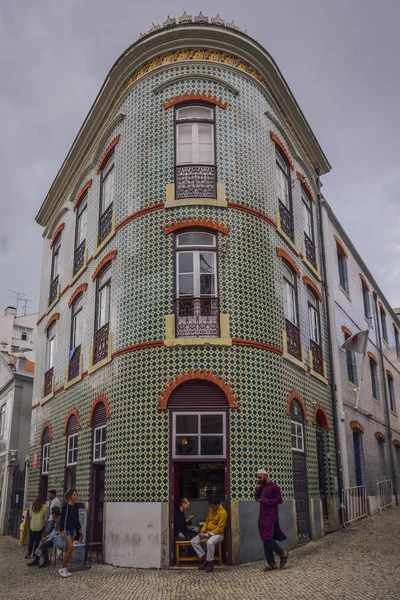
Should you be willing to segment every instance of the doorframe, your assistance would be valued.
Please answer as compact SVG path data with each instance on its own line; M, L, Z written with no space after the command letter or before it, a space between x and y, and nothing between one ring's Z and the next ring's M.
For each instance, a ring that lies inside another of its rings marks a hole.
M173 436L173 413L181 410L169 409L169 495L168 499L169 509L169 542L168 546L169 550L169 558L168 562L170 567L174 566L174 519L175 505L173 500L174 490L174 465L177 463L213 463L212 458L205 459L189 457L172 458ZM230 468L230 415L229 406L225 409L226 419L226 457L222 459L215 456L214 462L225 463L225 505L228 515L227 528L224 536L225 548L225 565L232 565L232 550L231 517ZM202 412L201 410L194 408L192 409L185 409L184 412L191 412L195 413ZM215 411L210 410L209 412L224 412L219 409Z

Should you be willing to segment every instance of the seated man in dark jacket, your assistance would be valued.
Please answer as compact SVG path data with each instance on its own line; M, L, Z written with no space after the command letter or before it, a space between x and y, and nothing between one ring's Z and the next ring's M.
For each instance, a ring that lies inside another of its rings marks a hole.
M185 511L190 508L190 501L186 498L182 498L179 504L179 507L175 509L174 524L174 535L175 539L185 539L189 540L193 538L196 534L193 530L188 528L188 524L195 516L195 514L192 514L188 517L185 516Z

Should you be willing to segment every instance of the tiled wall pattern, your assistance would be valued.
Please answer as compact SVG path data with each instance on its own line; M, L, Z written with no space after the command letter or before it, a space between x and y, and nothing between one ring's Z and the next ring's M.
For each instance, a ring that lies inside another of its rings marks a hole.
M106 393L111 406L107 446L106 501L168 501L169 441L168 412L156 410L159 393L169 378L189 368L207 368L226 377L238 394L240 409L230 411L231 495L233 500L251 500L255 469L265 465L287 498L293 497L292 456L290 445L290 418L285 414L287 394L295 387L305 399L309 421L305 426L309 496L319 497L315 434L312 418L315 402L325 406L332 429L326 433L325 458L328 494L334 493L336 467L330 387L276 354L252 347L190 347L141 349L115 358L112 362L33 411L32 452L37 451L42 423L48 419L53 425L49 481L62 481L65 456L64 419L72 405L80 408L82 428L79 434L78 486L82 499L88 495L90 431L87 421L91 403L99 393ZM44 373L45 325L53 312L60 312L57 328L57 348L55 364L56 387L64 384L69 348L70 316L68 301L75 287L85 281L89 284L84 296L85 325L83 347L84 371L87 367L93 338L95 285L90 276L105 254L115 248L118 254L112 265L111 329L114 351L141 342L165 339L165 315L173 313L174 285L174 258L173 235L164 236L162 227L183 217L202 216L218 219L231 228L226 237L227 246L218 250L219 286L222 312L230 315L230 337L268 343L281 348L283 323L281 260L276 254L277 245L291 254L302 274L312 278L320 290L321 284L271 225L253 215L231 208L225 209L200 206L188 206L150 212L122 227L39 326L38 358L35 383L35 403L40 401ZM122 98L109 120L122 112L126 116L104 143L104 148L118 133L122 136L115 149L116 181L114 204L117 224L140 209L165 201L165 186L174 181L174 110L161 107L164 100L189 91L210 93L228 102L226 110L216 107L216 128L218 181L226 184L227 200L253 208L275 220L277 205L275 190L275 147L270 137L270 128L282 139L282 132L265 116L266 110L275 115L295 147L285 124L258 83L233 68L205 62L170 66L141 79ZM52 228L63 222L60 274L61 290L70 282L76 217L72 207L75 197L67 196L63 205L68 208ZM99 180L94 167L79 183L78 190L91 177L94 182L88 193L88 223L87 246L91 257L97 232ZM301 341L308 349L309 341L306 288L301 278L298 282ZM304 235L300 184L294 172L292 185L295 229L300 241ZM49 241L45 239L40 312L44 314L48 295L51 259ZM222 78L239 90L238 97L213 80L196 79L196 73ZM155 95L154 89L167 78L184 74L188 76ZM320 306L324 359L328 361L325 309ZM38 486L38 469L29 480L29 494L32 498ZM319 224L314 206L317 250L319 254ZM304 172L293 156L297 171Z

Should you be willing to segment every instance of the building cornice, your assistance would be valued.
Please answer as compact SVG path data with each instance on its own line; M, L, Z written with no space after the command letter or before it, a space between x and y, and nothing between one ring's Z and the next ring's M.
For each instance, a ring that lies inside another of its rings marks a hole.
M276 63L265 49L253 39L239 31L213 24L197 23L183 23L175 26L158 29L144 36L126 50L111 68L56 177L36 217L38 223L46 227L73 184L75 173L81 170L99 136L107 125L107 120L115 106L121 89L135 70L144 63L158 56L169 52L187 48L210 48L236 56L255 69L266 83L271 94L283 113L283 118L288 121L301 140L303 146L314 164L319 167L322 174L330 170L330 165Z

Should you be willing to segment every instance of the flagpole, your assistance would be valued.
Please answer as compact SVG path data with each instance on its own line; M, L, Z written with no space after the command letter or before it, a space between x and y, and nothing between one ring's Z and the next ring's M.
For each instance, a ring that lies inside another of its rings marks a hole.
M359 398L364 375L365 365L367 353L368 344L370 327L371 327L371 321L372 317L368 317L368 333L365 340L363 354L361 369L360 379L357 391L356 401L355 408L358 408Z

